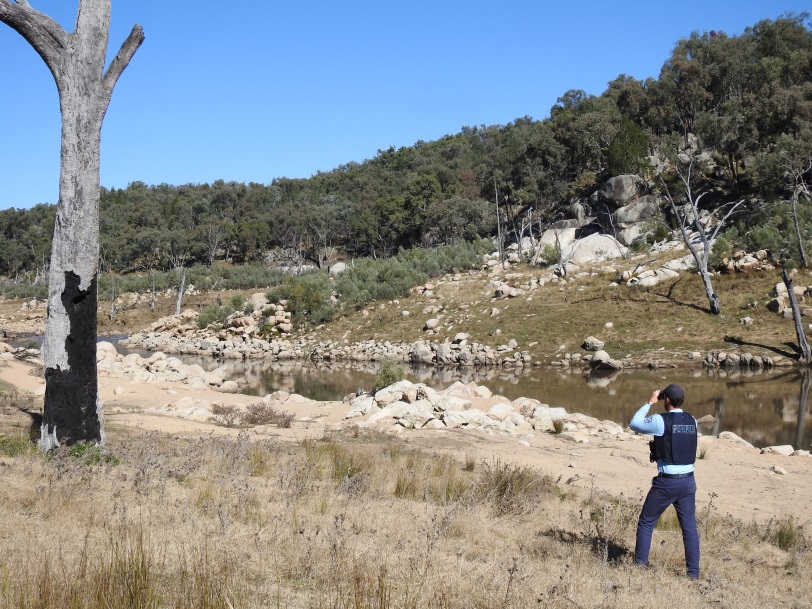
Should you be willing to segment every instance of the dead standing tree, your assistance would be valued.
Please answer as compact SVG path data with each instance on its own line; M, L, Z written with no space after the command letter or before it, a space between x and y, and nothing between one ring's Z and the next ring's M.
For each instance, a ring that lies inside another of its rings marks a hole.
M693 164L691 159L686 173L677 168L676 172L684 188L684 192L687 202L681 211L677 206L670 192L664 182L665 195L677 220L682 238L695 260L709 302L710 312L714 315L719 315L721 311L719 296L714 292L708 267L711 248L713 243L724 224L741 204L743 200L721 206L711 213L704 222L700 218L699 205L701 200L707 193L703 192L698 195L694 194L691 184ZM689 232L689 228L693 229L698 235L702 248L701 254ZM713 215L727 210L725 214L712 227Z
M105 72L112 0L79 0L74 32L68 33L50 17L33 9L27 0L0 0L0 20L22 35L41 57L54 77L59 96L62 128L61 134L59 193L50 265L48 311L43 351L46 384L44 417L41 430L40 448L45 451L65 443L81 441L103 442L104 436L96 366L97 302L97 282L99 251L100 141L102 124L115 84L144 39L142 27L135 25Z
M785 268L782 271L782 279L787 289L788 295L790 302L800 353L799 362L802 366L808 366L812 365L812 349L808 342L804 331L801 312L798 306L792 282Z
M791 203L793 224L795 229L800 258L804 268L809 268L808 259L805 250L804 243L798 213L798 200L801 196L808 201L812 198L806 178L812 170L812 158L806 157L799 162L793 159L788 155L782 155L783 162L781 166L787 179L791 184L792 190Z

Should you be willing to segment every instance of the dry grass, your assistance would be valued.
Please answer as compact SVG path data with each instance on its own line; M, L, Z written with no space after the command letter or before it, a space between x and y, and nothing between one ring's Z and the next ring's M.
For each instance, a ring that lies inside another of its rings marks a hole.
M267 404L253 403L244 408L235 404L213 404L211 408L213 422L224 427L248 427L262 425L275 425L281 428L290 428L294 419L294 415L290 413L276 410L273 406Z
M528 350L534 359L547 360L563 345L566 351L577 351L584 338L591 334L604 341L609 352L616 356L667 358L675 356L684 359L688 352L727 349L738 342L743 350L759 355L794 355L793 349L785 343L796 341L792 322L766 310L770 289L781 280L779 271L752 274L718 275L713 278L715 290L721 298L722 316L714 317L708 313L708 305L699 276L687 274L652 287L618 285L609 287L615 276L603 274L543 286L514 299L493 297L493 290L487 287L489 279L485 273L466 273L459 282L439 280L431 297L414 295L389 303L375 303L367 307L366 317L360 313L349 315L319 330L319 338L338 340L385 340L411 342L426 337L422 326L429 317L441 318L439 333L430 337L431 341L442 342L460 332L468 332L471 341L495 346L515 339L522 350ZM525 267L517 269L516 278L508 281L518 286L545 272ZM794 280L796 285L812 284L812 276L801 272ZM753 325L743 326L738 321L746 315L754 319ZM423 313L430 306L443 308L440 312ZM605 328L606 322L612 322L612 329Z
M662 590L669 590L669 603L688 609L703 607L808 607L811 594L809 549L799 514L763 526L720 517L712 506L699 516L703 555L701 581L691 582L684 575L680 532L667 522L655 532L651 571L634 568L630 560L640 500L562 488L540 473L501 462L459 463L447 456L418 452L401 441L361 432L294 445L252 440L247 431L232 439L186 439L110 429L108 447L91 460L92 451L61 451L46 459L32 451L19 453L0 446L4 492L0 497L0 606L7 608L215 608L306 607L311 608L468 607L643 607L660 605Z

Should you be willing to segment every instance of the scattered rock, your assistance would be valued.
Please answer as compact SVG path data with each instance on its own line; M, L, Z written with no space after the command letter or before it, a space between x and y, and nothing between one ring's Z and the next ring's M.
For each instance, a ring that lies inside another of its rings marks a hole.
M596 338L592 336L588 336L584 341L580 347L586 351L595 352L599 351L604 349L605 343Z
M790 445L782 445L778 446L769 446L761 449L760 454L778 454L784 456L791 456L795 449Z

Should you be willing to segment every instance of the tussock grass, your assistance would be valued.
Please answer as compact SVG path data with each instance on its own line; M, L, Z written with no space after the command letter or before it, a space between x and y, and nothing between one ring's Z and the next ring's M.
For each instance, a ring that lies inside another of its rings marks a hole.
M631 560L641 497L631 499L559 486L541 472L495 460L470 469L449 455L420 452L401 441L363 432L289 444L263 440L244 429L236 438L189 439L109 429L106 452L118 461L88 460L60 451L47 458L32 451L3 456L4 493L0 497L0 606L14 609L207 608L324 607L426 608L631 607L656 606L664 588L669 590L669 602L688 609L704 607L797 606L812 593L809 548L799 516L762 525L721 517L712 506L699 516L703 555L700 582L685 579L680 532L669 527L656 529L649 572L632 567Z

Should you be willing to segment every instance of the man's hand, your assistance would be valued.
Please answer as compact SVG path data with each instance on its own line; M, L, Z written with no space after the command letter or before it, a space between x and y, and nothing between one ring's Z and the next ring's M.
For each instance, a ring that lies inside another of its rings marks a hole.
M652 406L656 404L659 400L659 398L660 390L655 390L652 394L648 401L648 403Z

